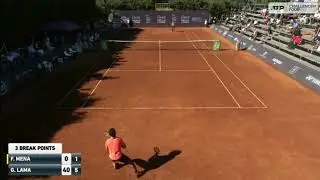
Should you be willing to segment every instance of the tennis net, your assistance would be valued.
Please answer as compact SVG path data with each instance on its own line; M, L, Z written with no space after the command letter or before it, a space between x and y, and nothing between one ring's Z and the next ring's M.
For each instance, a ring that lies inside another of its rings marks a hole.
M218 40L190 40L176 41L160 40L138 41L112 40L107 40L103 43L105 43L107 49L114 50L118 50L120 49L144 51L153 50L185 50L202 50L215 51L219 51L221 48L221 42Z

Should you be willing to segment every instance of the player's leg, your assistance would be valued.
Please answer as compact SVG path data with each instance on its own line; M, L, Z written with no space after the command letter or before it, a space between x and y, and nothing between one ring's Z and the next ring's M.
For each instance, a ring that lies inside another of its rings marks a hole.
M119 163L118 165L117 161L112 161L112 164L114 169L118 169L119 167Z
M118 161L119 161L126 164L130 164L134 170L137 176L140 176L141 172L139 171L138 170L135 164L132 159L127 156L124 154L122 156Z

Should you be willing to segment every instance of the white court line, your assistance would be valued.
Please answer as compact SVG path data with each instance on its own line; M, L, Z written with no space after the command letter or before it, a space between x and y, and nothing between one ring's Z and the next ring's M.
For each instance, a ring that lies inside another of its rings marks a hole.
M82 105L82 107L85 107L88 102L90 97L91 97L98 87L102 81L101 79L100 79L94 88L90 93ZM112 67L113 65L117 60L116 58L112 63L105 71L102 77L102 79L104 78Z
M159 70L142 70L144 69L140 70L129 70L131 69L126 70L122 69L117 69L119 70L111 70L108 72L159 72ZM187 70L180 69L182 70L161 70L161 72L209 72L212 70L191 70L185 69Z
M230 106L231 107L225 106L202 106L204 107L198 106L200 107L194 106L187 107L182 107L176 106L178 107L84 107L80 108L74 107L59 107L56 109L65 110L76 110L74 109L81 110L205 110L224 109L268 109L265 107L240 107L234 106L236 107Z
M132 40L127 41L123 40L108 40L108 42L117 42L132 43L130 42L137 43L158 43L160 40L136 40L132 41ZM178 43L193 42L213 42L218 40L182 40L170 41L162 40L160 41L163 43Z
M216 54L211 52L211 54L212 54L227 68L229 72L231 72L232 75L246 88L259 102L265 107L267 107L259 97L244 83L230 68L219 58ZM192 32L194 36L198 39L200 39L198 35L193 32ZM209 47L207 45L203 43L207 48Z
M95 62L97 63L93 63L95 64L87 71L86 72L81 79L79 79L77 83L69 90L57 104L57 106L61 106L69 95L70 95L75 88L80 85L81 81L82 83L83 81L96 66L98 62Z
M211 70L161 70L164 72L211 72Z
M136 69L111 69L113 70L109 70L109 72L159 72L159 70L155 70L141 69L142 70Z
M237 100L235 98L229 90L221 79L216 72L208 62L207 60L199 50L194 44L192 41L193 48L194 47L197 51L198 53L206 63L208 65L211 70L211 71L217 78L229 94L232 98L235 103L236 103L238 107L241 107ZM191 39L186 35L185 31L184 34L187 38L187 39Z
M161 42L159 39L159 71L162 71L162 63L161 60L162 62L161 51Z

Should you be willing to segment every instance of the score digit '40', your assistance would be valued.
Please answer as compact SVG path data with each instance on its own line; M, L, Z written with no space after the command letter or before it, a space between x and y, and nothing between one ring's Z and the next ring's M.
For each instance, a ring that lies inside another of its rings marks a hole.
M63 153L61 157L61 175L74 175L72 176L80 175L81 173L81 154L73 153L74 154L68 153Z

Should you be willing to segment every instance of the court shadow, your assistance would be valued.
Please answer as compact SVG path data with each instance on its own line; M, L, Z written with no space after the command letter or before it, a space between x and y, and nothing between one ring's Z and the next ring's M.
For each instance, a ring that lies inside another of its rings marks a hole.
M166 155L160 155L156 153L151 156L148 160L139 159L135 159L133 160L135 164L142 168L143 168L143 170L140 176L140 177L144 175L151 170L157 169L158 168L162 166L172 160L182 152L179 150L174 150L172 151Z
M109 80L115 79L119 79L119 77L109 76L104 76L105 71L101 73L96 73L90 76L90 79L101 80L108 80L111 79Z
M221 49L218 51L233 51L233 49Z
M99 47L96 47L96 51L84 53L67 62L62 65L56 67L52 73L44 74L30 79L24 84L17 86L16 90L12 91L8 96L1 98L0 105L0 117L3 127L10 127L15 130L7 130L3 129L1 138L3 138L2 144L3 150L2 157L4 160L8 150L7 143L12 142L28 143L51 142L54 135L64 127L69 125L83 122L87 116L87 112L81 111L80 113L77 109L94 106L96 103L105 99L96 98L90 95L93 88L81 89L87 83L93 80L95 85L97 80L110 81L120 78L116 76L103 75L107 68L111 69L121 65L113 63L121 60L121 52L128 48L129 44L118 44L116 50L108 52L101 51ZM129 40L135 40L137 35L143 30L139 29L121 29L119 30L111 30L104 33L106 38ZM25 179L25 176L20 176L15 179ZM121 63L125 63L122 59ZM46 180L46 177L41 178ZM30 177L31 179L36 177Z
M92 52L86 52L76 56L56 67L53 72L30 77L30 79L26 79L11 90L10 94L5 97L1 97L0 103L1 139L1 158L5 159L8 152L8 147L7 143L12 142L27 143L52 142L52 137L64 127L77 123L80 123L87 118L87 113L76 111L86 102L86 107L94 106L95 102L102 100L90 96L90 91L84 92L80 89L92 79L88 76L97 72L103 71L108 67L113 68L112 62L119 60L118 54L129 46L130 43L118 45L116 50L108 52L102 52L100 47L96 47ZM96 0L77 0L63 1L49 0L45 2L40 0L26 1L15 1L5 0L0 7L0 21L4 28L0 28L0 39L5 42L9 50L18 47L22 47L26 46L25 41L30 36L39 31L41 26L49 21L59 20L74 21L80 25L85 24L85 21L90 21L94 18L103 18L103 14L96 16ZM133 41L142 30L137 28L133 29L127 29L109 28L101 32L102 36L107 39L116 39ZM47 176L30 177L20 176L18 177L11 177L7 179L46 179ZM110 81L117 77L107 77L95 76L91 78L101 79ZM67 39L74 39L75 35L68 32L62 35ZM67 106L72 103L72 107L67 107L64 109L58 109L57 107ZM3 172L7 171L7 166L2 162ZM5 180L8 173L3 173L0 178ZM15 71L12 76L13 81L16 82ZM61 103L65 96L68 103ZM84 131L83 135L90 133ZM76 7L73 5L79 3Z

